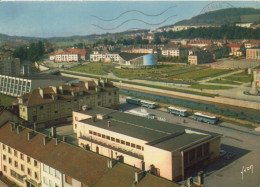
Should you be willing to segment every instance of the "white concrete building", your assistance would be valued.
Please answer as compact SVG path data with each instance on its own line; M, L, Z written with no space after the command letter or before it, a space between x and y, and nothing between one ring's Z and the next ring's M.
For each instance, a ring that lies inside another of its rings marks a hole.
M93 62L118 62L119 60L119 55L117 54L111 54L107 53L105 54L101 54L97 52L94 52L94 54L91 54L90 57L90 61Z
M80 55L75 53L69 52L55 52L57 53L52 53L49 55L49 59L56 62L78 62L80 58Z

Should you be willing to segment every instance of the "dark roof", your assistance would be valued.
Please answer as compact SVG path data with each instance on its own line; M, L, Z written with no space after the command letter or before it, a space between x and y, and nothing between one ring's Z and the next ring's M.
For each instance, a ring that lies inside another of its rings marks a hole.
M11 132L10 129L10 121L0 128L0 142L1 142L39 161L60 171L69 176L90 186L93 186L105 173L107 169L107 158L75 146L69 144L61 141L56 146L56 142L54 138L50 139L46 145L43 145L43 138L45 135L37 132L35 136L30 140L28 142L28 132L33 131L25 127L18 135L16 129Z
M97 107L90 110L80 112L92 116L96 116L96 114L103 114L109 117L106 119L100 120L96 119L94 123L92 119L81 120L83 121L81 122L91 125L111 131L129 136L143 140L152 143L154 146L165 150L172 151L179 148L183 148L185 146L192 146L194 141L202 141L216 137L221 136L215 133L194 129L190 129L188 130L183 126L157 120L149 119L142 117L138 116L134 116L130 114L121 112L114 110L101 107ZM110 122L110 127L107 126L109 120Z
M137 187L179 187L181 186L177 184L170 181L166 179L161 178L148 173L136 186Z
M119 53L119 56L125 60L128 61L142 56L146 55L146 53Z
M117 163L112 169L108 170L96 184L95 187L132 187L135 180L135 172L141 171L138 169L121 163Z
M259 70L260 69L260 65L259 65L255 67L254 70Z

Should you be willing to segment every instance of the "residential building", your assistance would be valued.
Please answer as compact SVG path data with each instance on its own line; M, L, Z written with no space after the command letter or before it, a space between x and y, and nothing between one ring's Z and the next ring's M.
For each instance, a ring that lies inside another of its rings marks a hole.
M191 40L188 44L189 46L198 47L200 48L210 46L212 42L209 40Z
M67 52L73 53L74 54L78 54L80 58L80 60L86 60L87 50L85 49L78 49L74 48L70 48L66 50L68 51Z
M260 87L260 65L256 67L253 69L253 79L255 83L256 81L257 86Z
M49 58L49 59L54 61L57 62L78 62L80 59L80 55L76 53L70 52L52 52L54 53L50 53Z
M252 48L250 49L246 49L246 59L250 59L255 60L260 59L260 48Z
M78 145L84 148L113 159L117 159L142 170L148 170L152 173L172 181L182 180L190 175L194 168L203 166L219 158L220 152L220 135L213 133L195 129L188 129L183 126L137 116L106 108L98 107L92 109L83 111L73 112L73 130L77 133Z
M90 61L93 62L117 62L119 61L119 57L118 54L101 53L100 53L96 51L95 50L94 54L91 54L90 57Z
M239 27L250 28L253 23L236 23L236 26Z
M40 87L44 88L47 87L52 86L56 86L68 83L76 83L80 81L77 79L59 76L53 75L40 75L20 76L0 75L0 93L17 97L29 92Z
M162 56L175 57L176 55L176 57L185 55L186 54L187 54L185 50L178 48L163 48L162 51Z
M237 51L240 51L241 50L241 46L243 45L240 44L228 44L227 47L229 47L231 50L230 55L235 55L233 54Z
M31 92L24 94L18 98L19 109L20 117L25 120L32 124L37 123L38 127L42 127L69 121L72 115L72 111L78 111L82 109L82 107L90 107L101 106L114 108L118 108L119 104L119 89L110 82L106 80L93 80L95 81L90 81L58 86L51 86L47 88L39 88L31 91Z
M134 49L130 49L126 50L128 49L121 50L122 53L155 53L157 52L153 49L139 48L132 48Z
M188 60L189 64L194 65L209 63L215 61L213 60L213 56L210 52L206 51L195 51L194 54L188 56Z
M0 76L1 74L4 75L19 75L20 73L20 60L19 58L15 58L6 56L0 56Z
M132 68L152 68L157 66L157 53L148 54L138 53L120 53L119 56L119 63L121 67Z
M151 181L156 186L162 186L179 187L180 185L164 179L141 170L137 168L121 163L120 160L116 160L102 156L92 152L67 143L56 138L55 128L52 128L51 136L47 136L28 128L19 125L15 123L8 122L1 126L0 127L0 171L2 172L3 176L16 183L17 185L25 187L83 187L102 187L106 186L121 187L133 187L134 184L136 187L151 186Z
M19 117L19 108L16 106L12 106L10 107L6 107L0 108L0 126L1 126L7 122L10 121L17 122L21 122L21 119Z

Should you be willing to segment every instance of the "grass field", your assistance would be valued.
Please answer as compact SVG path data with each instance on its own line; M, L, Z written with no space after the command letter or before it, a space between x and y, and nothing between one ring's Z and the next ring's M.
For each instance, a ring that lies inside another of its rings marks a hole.
M16 100L18 98L10 96L9 96L2 94L0 94L0 105L8 107L7 106L13 105L12 104L12 102Z
M79 72L95 74L100 75L107 75L107 74L110 70L111 69L114 67L114 64L110 63L93 62L85 65L79 66L78 66L68 69L70 70Z
M227 80L242 82L246 83L251 81L252 77L253 76L246 73L248 72L243 72L235 74L234 74L230 76L224 78Z
M231 80L220 79L216 79L214 80L208 81L208 83L214 83L225 84L236 85L240 85L242 84Z
M189 87L189 88L200 89L206 89L215 90L224 89L228 89L233 88L228 86L215 85L201 84L195 84L190 86Z

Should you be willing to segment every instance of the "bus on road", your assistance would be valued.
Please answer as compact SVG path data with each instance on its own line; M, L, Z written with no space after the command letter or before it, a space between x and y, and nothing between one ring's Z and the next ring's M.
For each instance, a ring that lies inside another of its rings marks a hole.
M204 114L197 112L195 113L194 114L194 120L198 120L199 121L208 123L212 124L216 124L218 122L218 118L216 116L212 116Z
M168 112L172 114L178 115L184 117L188 116L188 114L187 110L179 108L173 106L169 106L171 107L168 107Z
M138 105L141 106L141 100L137 98L131 97L126 97L126 102L132 104Z
M153 109L157 108L156 107L156 103L154 102L149 101L141 100L141 106Z

